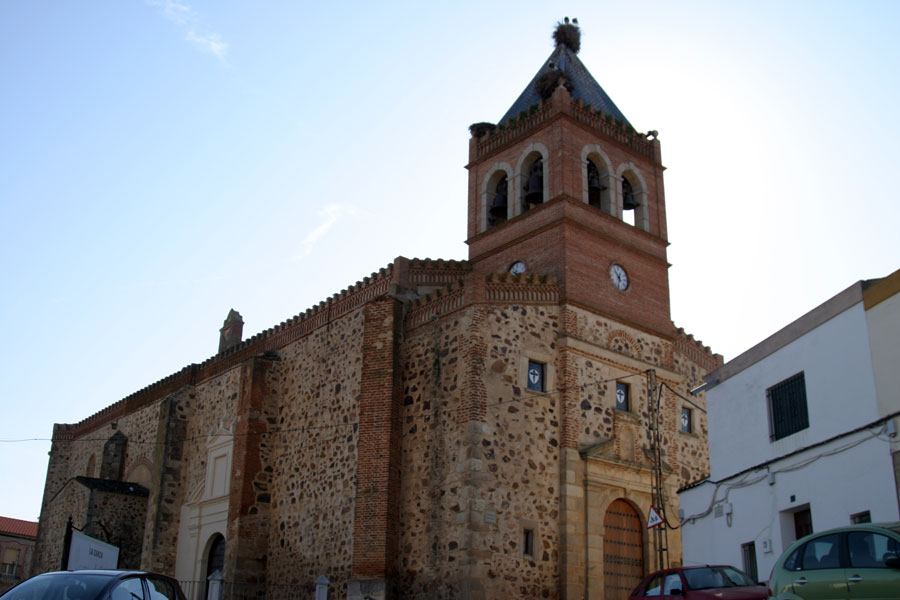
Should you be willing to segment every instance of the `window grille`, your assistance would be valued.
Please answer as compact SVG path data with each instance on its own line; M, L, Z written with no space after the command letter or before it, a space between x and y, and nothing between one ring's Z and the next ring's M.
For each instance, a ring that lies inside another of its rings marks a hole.
M804 373L801 372L773 386L766 391L769 405L770 429L770 439L774 441L788 436L809 427Z

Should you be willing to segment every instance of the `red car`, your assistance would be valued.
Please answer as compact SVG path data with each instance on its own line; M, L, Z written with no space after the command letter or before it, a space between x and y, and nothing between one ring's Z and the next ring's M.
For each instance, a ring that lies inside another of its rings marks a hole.
M672 568L656 572L648 576L632 591L629 600L636 600L646 598L698 600L703 599L732 600L766 600L768 596L768 586L758 584L743 572L733 567L721 565L717 566L703 565Z

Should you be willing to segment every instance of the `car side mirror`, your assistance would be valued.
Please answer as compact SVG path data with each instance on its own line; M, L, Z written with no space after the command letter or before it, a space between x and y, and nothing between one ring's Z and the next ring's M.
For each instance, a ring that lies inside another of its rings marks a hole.
M673 596L683 596L684 592L682 588L674 588L670 590L669 594Z
M900 568L900 556L894 554L884 556L884 564L889 567L896 568Z

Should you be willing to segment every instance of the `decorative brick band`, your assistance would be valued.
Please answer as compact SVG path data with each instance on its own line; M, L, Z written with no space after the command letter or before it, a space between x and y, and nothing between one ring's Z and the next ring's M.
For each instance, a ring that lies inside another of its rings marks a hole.
M650 159L654 159L654 152L652 144L638 133L619 125L602 111L598 112L588 105L584 105L582 101L573 101L572 116L578 121L586 125L619 143Z
M455 284L438 290L421 299L414 301L412 307L406 315L405 320L406 327L410 329L428 323L436 315L445 315L460 309L465 305L464 285L460 281Z
M562 111L554 109L552 101L542 102L530 111L521 113L515 119L515 124L511 127L499 128L491 133L475 139L475 149L472 159L478 160L488 156L530 134L539 126L547 122L553 117L563 112L570 115L577 121L588 126L597 132L648 158L655 160L654 145L638 133L618 123L608 115L579 100L569 99L570 104Z
M722 355L712 352L710 348L694 338L693 335L686 333L683 328L677 328L674 343L676 351L680 353L707 370L711 371L723 365L724 361Z

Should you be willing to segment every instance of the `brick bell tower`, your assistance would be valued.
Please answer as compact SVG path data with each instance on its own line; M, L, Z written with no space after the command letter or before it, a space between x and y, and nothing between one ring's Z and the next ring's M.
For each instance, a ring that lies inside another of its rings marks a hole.
M498 124L478 123L470 126L468 228L469 259L475 272L550 275L560 283L564 300L638 327L667 336L673 335L669 303L666 220L660 145L655 132L639 134L579 60L580 31L576 20L565 19L554 31L555 49Z

